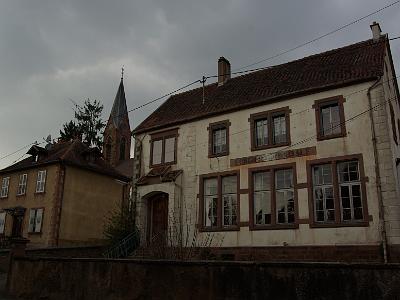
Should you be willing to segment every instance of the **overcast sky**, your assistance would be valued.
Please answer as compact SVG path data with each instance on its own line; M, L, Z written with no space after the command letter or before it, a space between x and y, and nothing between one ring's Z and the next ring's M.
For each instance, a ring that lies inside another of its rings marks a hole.
M350 0L289 0L269 1L235 0L169 1L67 0L0 0L0 168L5 167L21 157L27 149L4 159L2 157L36 140L40 142L49 134L56 139L63 124L73 118L73 105L70 99L82 104L86 98L97 99L104 104L103 118L107 119L119 84L121 66L125 66L124 81L128 108L132 108L180 87L207 74L215 74L217 70L217 59L222 55L230 60L233 69L241 67L298 45L370 13L394 1ZM398 4L365 20L307 46L255 67L276 64L370 38L371 34L369 26L373 21L379 21L383 31L391 37L399 36L400 5ZM132 129L162 102L161 101L129 115ZM400 39L390 42L396 68L400 67Z

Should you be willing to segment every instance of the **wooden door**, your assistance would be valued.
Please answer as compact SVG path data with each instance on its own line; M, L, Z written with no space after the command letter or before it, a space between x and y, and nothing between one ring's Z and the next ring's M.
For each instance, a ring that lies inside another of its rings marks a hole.
M165 240L168 228L168 196L165 194L161 194L156 196L151 199L150 207L151 205L150 214L151 218L150 231L150 238L153 239L155 238Z

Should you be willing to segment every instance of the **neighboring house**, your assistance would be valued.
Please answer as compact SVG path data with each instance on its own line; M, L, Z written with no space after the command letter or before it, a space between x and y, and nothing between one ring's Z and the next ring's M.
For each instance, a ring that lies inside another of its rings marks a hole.
M172 96L133 131L136 140L135 169L137 220L147 242L168 231L173 231L177 223L185 236L189 235L189 242L213 237L210 250L229 258L244 259L351 260L400 260L399 144L400 134L400 110L399 93L387 35L381 35L379 24L374 23L371 27L373 34L372 39L230 79L230 64L224 57L218 60L218 82Z
M105 162L100 151L96 148L90 148L78 140L66 142L60 142L48 145L44 148L35 145L28 151L29 157L0 171L0 234L4 236L22 236L29 239L31 247L46 246L60 246L98 244L104 241L103 230L106 219L112 211L121 206L127 185L130 179L117 171Z

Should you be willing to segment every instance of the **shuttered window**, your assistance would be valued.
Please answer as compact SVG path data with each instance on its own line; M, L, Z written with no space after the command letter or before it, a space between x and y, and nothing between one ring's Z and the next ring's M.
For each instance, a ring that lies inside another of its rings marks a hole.
M45 190L46 174L46 170L41 170L39 171L38 172L36 186L36 192L39 193L44 192Z
M0 212L0 234L4 234L5 230L5 224L6 216L6 212Z
M33 233L39 233L41 232L43 216L43 208L39 208L35 209L31 209L30 211L29 224L28 232Z
M26 193L27 179L27 174L21 174L19 178L19 181L17 195L24 195Z
M0 193L0 198L4 198L8 196L9 186L10 177L4 177L2 180L1 192Z

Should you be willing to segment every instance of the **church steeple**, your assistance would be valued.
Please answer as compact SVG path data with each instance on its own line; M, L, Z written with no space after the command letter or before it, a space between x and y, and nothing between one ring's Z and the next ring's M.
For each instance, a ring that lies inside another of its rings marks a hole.
M130 158L131 136L131 132L124 88L123 77L124 68L122 68L121 80L117 92L108 121L107 125L104 132L104 140L103 153L104 157L111 165L116 166L121 162Z

